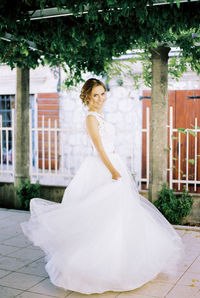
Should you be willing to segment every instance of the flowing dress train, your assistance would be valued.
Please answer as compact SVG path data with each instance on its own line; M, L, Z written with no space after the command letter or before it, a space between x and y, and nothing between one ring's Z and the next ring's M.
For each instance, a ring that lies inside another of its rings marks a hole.
M51 282L58 287L87 294L94 293L102 293L106 291L125 291L137 288L156 277L159 272L170 274L175 273L178 262L184 256L184 246L180 237L172 226L151 202L140 195L129 171L124 162L115 151L114 144L115 129L113 125L105 120L98 112L88 112L96 117L98 121L100 134L104 148L110 160L122 177L117 180L113 180L111 174L102 161L92 142L93 153L85 158L78 170L66 189L61 203L57 203L38 198L33 198L30 203L30 211L31 215L29 221L23 222L21 226L24 233L33 243L41 248L46 253L46 263L45 268L49 275Z

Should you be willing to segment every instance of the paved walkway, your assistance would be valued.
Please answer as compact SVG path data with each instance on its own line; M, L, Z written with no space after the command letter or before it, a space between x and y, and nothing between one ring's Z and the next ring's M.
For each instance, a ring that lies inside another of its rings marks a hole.
M85 295L70 291L65 291L52 285L49 280L44 268L44 253L38 248L33 246L23 234L19 223L25 221L29 218L29 213L24 211L9 210L0 208L0 297L3 298L13 297L30 298L67 297L71 298L76 297L108 297L112 298L116 297L121 298L129 297L140 298L158 297L177 298L187 298L196 297L200 298L200 228L195 228L191 230L183 229L181 231L179 226L177 230L182 237L187 249L187 254L185 258L178 268L178 272L176 277L171 279L161 274L154 280L135 290L124 292L108 292L101 294Z

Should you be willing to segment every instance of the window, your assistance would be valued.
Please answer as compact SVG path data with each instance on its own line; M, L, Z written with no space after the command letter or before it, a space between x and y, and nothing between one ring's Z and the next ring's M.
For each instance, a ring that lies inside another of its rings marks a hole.
M1 121L0 126L4 127L2 128L11 127L12 125L12 110L11 112L12 105L12 101L14 98L14 96L8 95L0 95L0 116L1 114L0 121ZM8 151L8 163L12 163L12 131L6 131L4 128L0 137L1 139L2 137L1 143L2 149L3 163L7 163L7 149ZM7 141L8 143L8 149L7 146Z

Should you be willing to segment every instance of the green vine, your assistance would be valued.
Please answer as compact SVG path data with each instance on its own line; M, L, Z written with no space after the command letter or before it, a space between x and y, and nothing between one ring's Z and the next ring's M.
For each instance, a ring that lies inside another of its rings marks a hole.
M159 194L158 198L154 203L154 204L158 209L166 218L171 224L181 224L183 217L187 216L191 210L192 208L193 200L186 189L185 185L182 194L174 195L174 190L169 188L168 183L163 183L161 191L157 194Z
M35 184L31 184L30 179L28 178L23 181L20 181L18 186L16 188L16 194L21 206L21 209L25 210L29 210L29 206L30 202L31 199L37 197L35 198L40 197L40 185L38 180Z
M48 64L52 66L62 65L67 72L66 86L70 87L79 83L85 72L91 72L97 75L105 75L109 65L114 57L118 57L130 50L141 49L145 51L161 45L180 47L181 53L180 58L171 60L171 72L177 79L185 71L187 64L194 70L200 73L200 49L198 45L200 16L196 13L200 7L199 1L182 3L178 0L166 1L167 5L153 5L162 1L142 0L94 0L35 0L24 0L22 1L14 1L11 6L9 1L1 1L0 6L1 13L0 18L0 63L7 63L12 69L16 66L34 68L41 64ZM60 10L66 9L72 14L66 17L50 18L30 21L31 15L38 9L42 9L56 7ZM143 77L148 85L150 84L150 70L149 66L150 60L144 62L144 72ZM137 75L131 74L137 85L140 79Z

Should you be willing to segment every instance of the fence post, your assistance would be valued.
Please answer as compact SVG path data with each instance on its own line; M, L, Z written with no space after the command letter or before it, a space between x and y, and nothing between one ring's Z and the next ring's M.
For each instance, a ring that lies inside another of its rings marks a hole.
M169 128L169 143L170 147L169 156L169 186L171 190L173 186L172 179L173 181L173 167L172 169L173 163L173 143L172 139L173 131L173 108L174 107L170 106L170 117L169 121L170 119Z
M146 137L146 150L147 154L146 159L146 168L147 184L147 190L149 187L149 177L150 161L150 157L149 159L150 155L150 125L149 121L150 123L149 111L149 107L147 107L146 112L146 130L147 128Z
M0 113L0 160L1 172L3 169L3 140L2 125L3 127L2 122L2 116Z

